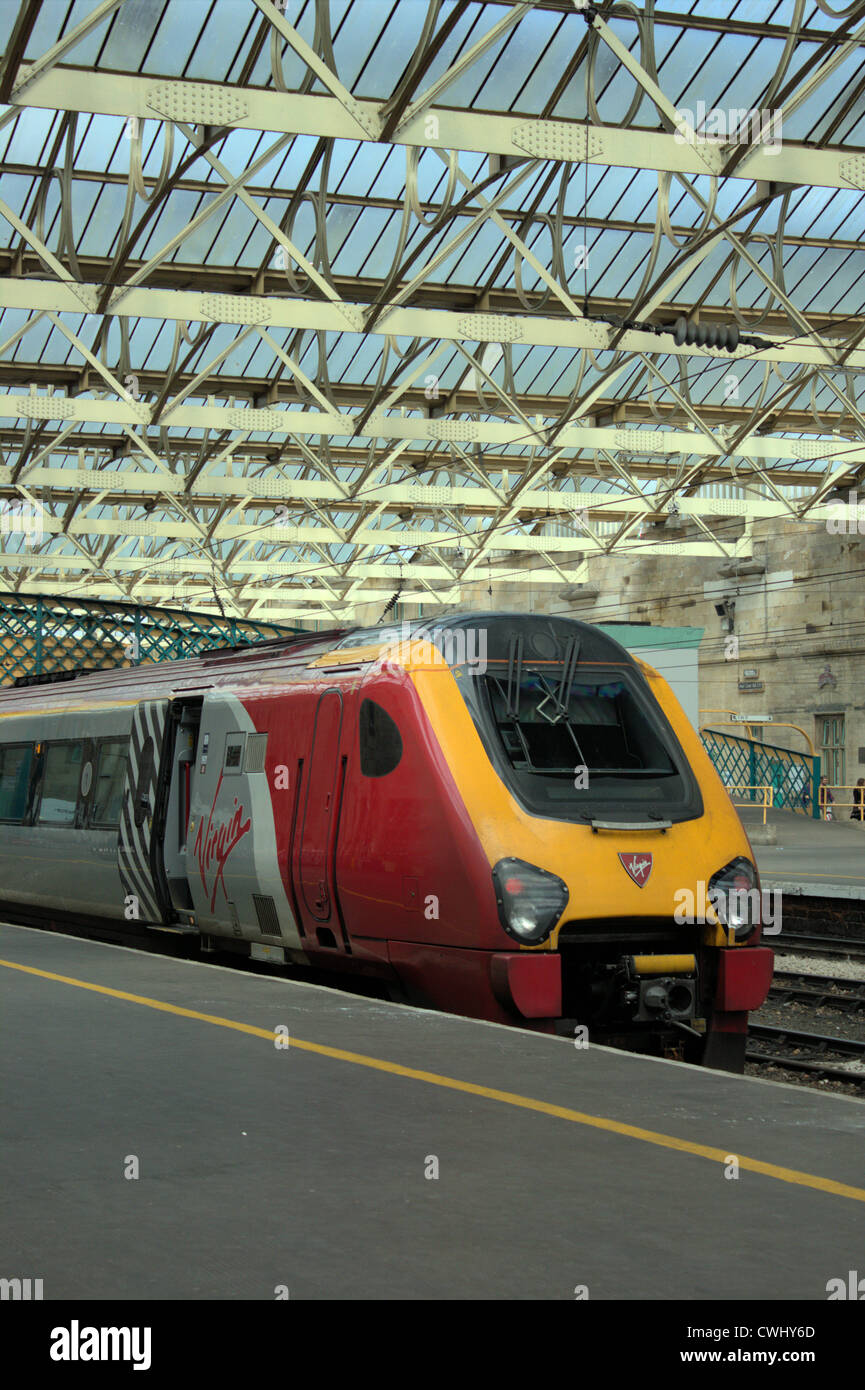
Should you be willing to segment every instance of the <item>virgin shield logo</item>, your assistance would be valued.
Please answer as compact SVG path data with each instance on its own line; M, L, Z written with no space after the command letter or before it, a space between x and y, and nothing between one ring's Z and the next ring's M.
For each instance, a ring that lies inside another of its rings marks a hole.
M644 887L651 873L653 862L653 855L649 853L619 853L619 858L624 868L633 881L640 887Z

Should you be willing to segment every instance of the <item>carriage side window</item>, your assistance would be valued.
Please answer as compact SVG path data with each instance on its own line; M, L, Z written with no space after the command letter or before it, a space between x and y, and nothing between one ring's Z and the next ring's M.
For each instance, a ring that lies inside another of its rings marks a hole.
M119 825L127 768L127 739L104 740L100 745L91 811L90 824L95 827L113 828Z
M74 824L81 777L83 744L79 742L52 743L46 744L38 823L59 826L70 826Z
M33 757L33 744L0 747L0 821L19 823L23 821L27 805L28 789Z
M140 828L148 818L152 810L151 800L154 769L154 739L148 735L143 744L139 761L138 774L134 800L134 823L136 827Z
M361 705L359 723L361 773L367 777L382 777L394 770L402 758L403 746L399 729L390 715L378 704L365 698Z

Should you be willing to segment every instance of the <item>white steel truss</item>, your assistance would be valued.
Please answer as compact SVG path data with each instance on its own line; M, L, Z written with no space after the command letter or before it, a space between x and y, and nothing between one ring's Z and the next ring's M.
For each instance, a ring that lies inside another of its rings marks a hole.
M197 40L208 77L144 66L121 0L102 0L71 31L51 33L38 0L23 0L10 19L0 77L0 399L0 588L212 606L246 617L353 621L360 606L395 596L427 606L458 603L463 585L481 578L570 587L585 582L588 561L612 554L748 558L754 521L779 517L823 525L865 477L865 328L857 286L865 149L855 136L865 38L865 4L819 29L802 27L802 5L784 44L749 85L705 76L699 120L684 97L701 86L669 56L656 60L655 27L699 23L635 6L515 4L430 4L398 70L378 60L398 39L388 21L357 72L362 0L332 16L329 0L252 0L243 36L220 0ZM163 53L183 44L183 4L168 0L155 22ZM230 64L212 60L226 34L241 38ZM744 27L765 56L772 25ZM543 64L525 67L543 32Z

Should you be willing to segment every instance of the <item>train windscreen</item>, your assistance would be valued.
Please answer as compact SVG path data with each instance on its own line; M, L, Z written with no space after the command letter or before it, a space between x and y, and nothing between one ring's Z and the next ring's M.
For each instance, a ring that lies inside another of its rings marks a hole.
M523 667L518 673L497 662L482 673L459 681L489 755L506 783L528 810L558 818L584 820L621 815L633 818L690 819L703 812L697 783L670 725L638 671L627 668L568 668L549 663Z

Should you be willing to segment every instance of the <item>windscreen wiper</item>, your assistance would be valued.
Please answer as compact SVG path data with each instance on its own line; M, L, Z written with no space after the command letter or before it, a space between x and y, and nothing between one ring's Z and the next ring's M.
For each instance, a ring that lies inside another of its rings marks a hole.
M556 724L568 715L571 692L574 684L580 648L579 638L574 636L569 639L564 658L561 677L558 690L555 695L550 694L536 706L537 713L549 723ZM544 706L552 703L551 713L545 713Z
M508 651L508 667L505 716L509 720L518 720L522 671L523 653L523 636L519 633L511 639Z

